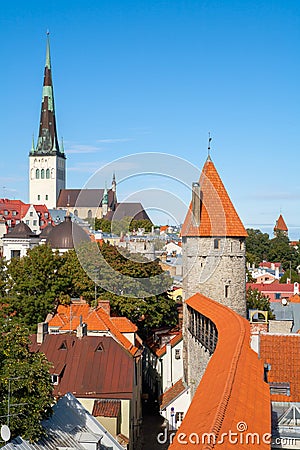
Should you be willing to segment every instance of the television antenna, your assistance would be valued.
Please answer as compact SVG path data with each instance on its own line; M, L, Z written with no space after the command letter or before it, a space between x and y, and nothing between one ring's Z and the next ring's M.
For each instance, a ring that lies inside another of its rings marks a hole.
M0 416L0 418L6 417L7 420L7 424L2 425L0 431L2 440L5 442L9 442L11 435L10 429L9 427L10 417L19 415L19 413L17 413L11 414L11 408L14 407L27 405L29 403L11 403L11 381L18 380L23 378L25 377L10 377L12 378L8 378L8 393L7 410L7 414L3 416Z

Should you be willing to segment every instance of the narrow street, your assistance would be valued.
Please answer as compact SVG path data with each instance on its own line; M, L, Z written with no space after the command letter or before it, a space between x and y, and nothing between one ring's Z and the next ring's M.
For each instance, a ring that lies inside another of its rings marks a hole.
M143 408L143 415L142 438L142 450L166 450L169 446L169 442L166 438L165 432L165 428L162 426L164 421L163 417L159 415L156 407L150 404L149 405L145 404ZM160 444L157 438L161 432L164 435L160 435ZM165 439L168 442L164 443Z

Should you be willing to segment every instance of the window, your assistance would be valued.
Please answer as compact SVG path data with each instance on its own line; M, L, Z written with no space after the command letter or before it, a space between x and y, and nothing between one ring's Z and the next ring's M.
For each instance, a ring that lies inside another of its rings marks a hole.
M175 417L175 422L181 422L183 421L184 413L182 412L176 412Z
M46 179L50 179L50 169L47 169L46 172Z
M21 254L20 250L11 250L11 258L20 258L20 252Z
M37 220L33 220L33 226L37 226Z
M214 239L214 249L219 249L220 247L220 239Z
M9 214L7 210L4 210L4 215L8 216L7 215Z
M228 298L229 296L229 285L225 285L225 293L224 291L225 298Z
M49 216L47 211L46 213L45 211L44 215L45 219L48 219L48 215Z
M91 219L92 217L92 210L88 210L88 219Z
M175 352L175 359L180 359L181 355L180 349L176 349Z
M40 177L40 170L38 169L36 169L36 179L39 179Z
M33 217L33 212L31 210L30 214L30 217Z
M41 179L44 179L45 177L45 170L43 169L41 169Z
M78 216L78 210L76 208L74 211L74 215L77 216Z
M40 223L41 226L45 225L44 224L44 220L41 220Z
M281 298L281 293L275 293L275 299L278 300Z
M48 200L48 195L46 193L45 199Z
M59 376L55 374L52 374L51 376L52 382L54 385L58 385L59 380Z
M30 221L28 220L26 220L26 224L29 225Z
M240 240L240 250L244 250L244 241L242 240Z
M269 385L270 387L270 391L271 395L278 394L276 395L281 395L290 396L290 383L288 382L277 382L279 383L274 382L270 382Z
M16 216L17 215L17 211L12 211L12 216Z
M38 200L40 200L40 195L36 196L38 197Z

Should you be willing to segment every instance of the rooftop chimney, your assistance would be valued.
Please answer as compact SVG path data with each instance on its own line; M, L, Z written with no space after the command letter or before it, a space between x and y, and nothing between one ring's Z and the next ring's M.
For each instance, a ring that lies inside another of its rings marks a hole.
M200 184L197 182L193 182L192 185L192 210L193 218L195 226L199 226L200 224L201 203L200 200Z
M98 302L98 306L102 307L104 310L108 315L110 318L110 302L109 300L105 300L99 299Z
M77 338L81 339L83 336L87 336L87 325L86 323L82 323L82 319L81 318L81 322L78 326L76 330L76 334Z
M37 344L42 344L44 340L45 335L49 334L48 333L48 323L46 322L40 322L42 323L38 323L37 336Z

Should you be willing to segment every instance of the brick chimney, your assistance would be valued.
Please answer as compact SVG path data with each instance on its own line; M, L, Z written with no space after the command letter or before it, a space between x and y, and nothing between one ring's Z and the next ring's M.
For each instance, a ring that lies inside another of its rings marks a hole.
M98 306L102 307L104 310L108 315L110 318L110 302L109 300L105 300L99 299L98 302Z
M47 336L48 332L48 323L46 322L40 322L42 323L38 323L37 336L37 344L42 344L44 340L46 334Z

